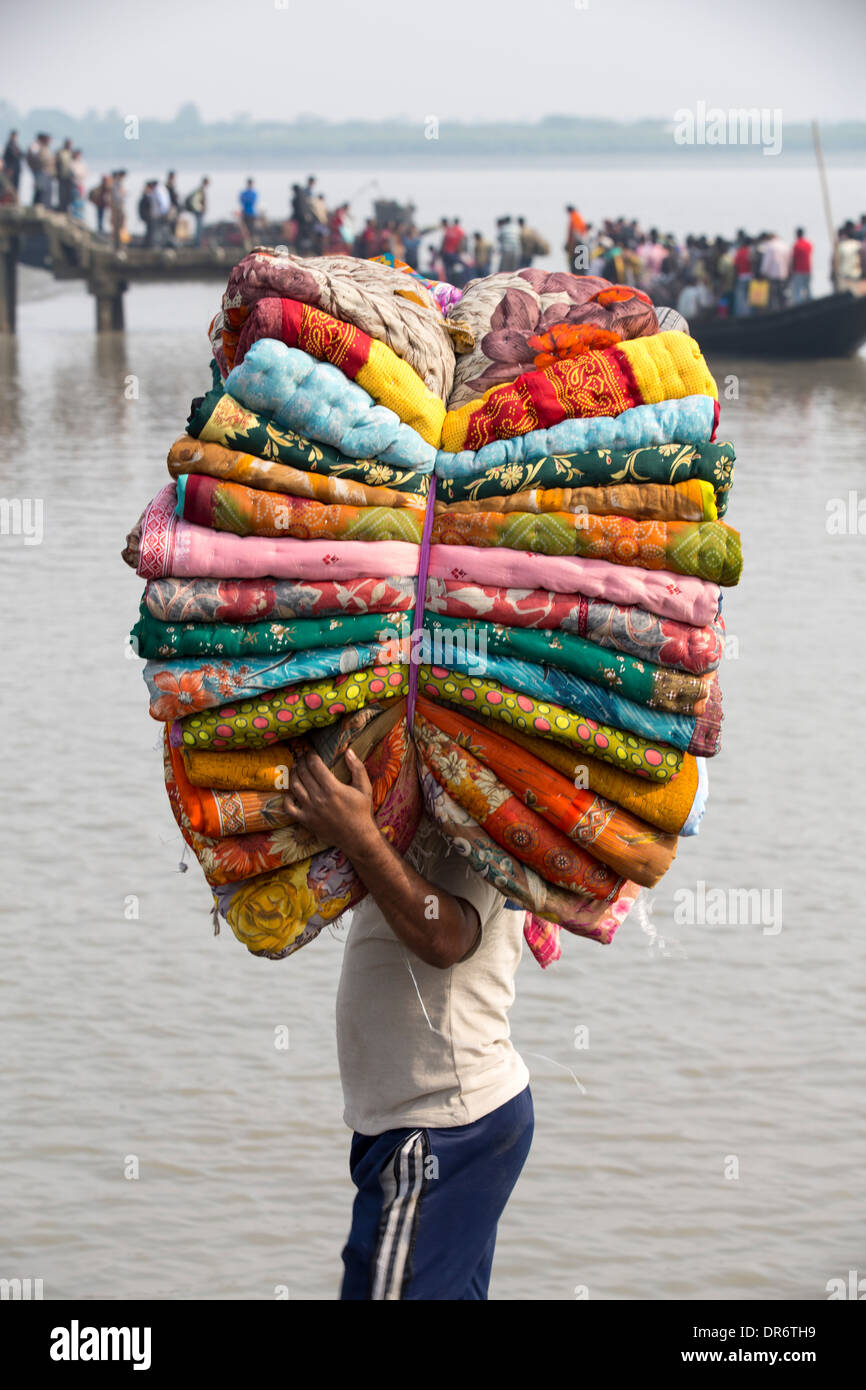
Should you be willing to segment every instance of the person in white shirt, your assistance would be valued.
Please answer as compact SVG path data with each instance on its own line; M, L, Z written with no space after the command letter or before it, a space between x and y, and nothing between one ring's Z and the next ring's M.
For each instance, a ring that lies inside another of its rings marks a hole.
M370 892L354 914L346 946L337 1002L337 1042L347 1124L354 1130L349 1167L357 1189L350 1234L343 1252L342 1300L486 1300L499 1220L528 1155L534 1127L528 1070L511 1043L507 1015L514 996L514 977L522 952L524 909L516 909L448 847L425 815L408 854L402 858L380 832L373 817L370 783L362 762L350 751L351 785L343 785L314 753L294 766L285 803L292 816L321 839L342 849Z

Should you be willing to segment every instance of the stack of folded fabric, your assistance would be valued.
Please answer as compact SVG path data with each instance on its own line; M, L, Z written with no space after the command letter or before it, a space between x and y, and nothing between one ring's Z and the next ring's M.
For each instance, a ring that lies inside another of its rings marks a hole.
M402 849L413 839L423 806L472 866L526 912L526 939L543 965L559 954L559 928L608 942L643 887L655 884L673 859L680 835L695 833L706 796L706 760L718 751L721 710L716 671L724 646L719 586L738 582L740 539L723 521L734 465L732 446L714 441L718 417L717 390L696 343L638 291L594 279L532 270L489 276L460 291L424 280L404 265L331 256L308 261L259 249L235 267L211 330L215 382L168 455L171 478L128 539L125 557L148 582L135 632L155 717L166 722L165 778L175 815L236 935L257 954L281 956L297 950L365 892L344 855L291 823L282 802L293 760L313 746L342 778L348 746L366 761L379 827Z

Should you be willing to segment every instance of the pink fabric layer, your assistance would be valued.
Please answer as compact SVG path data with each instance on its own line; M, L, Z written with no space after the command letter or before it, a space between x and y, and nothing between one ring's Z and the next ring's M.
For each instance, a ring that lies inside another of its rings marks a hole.
M614 603L639 606L653 613L701 627L713 622L719 609L720 586L696 577L615 565L610 562L573 556L549 557L535 553L493 548L441 545L432 546L429 573L430 577L448 580L464 580L505 588L545 589L560 593L576 593L591 598L602 598Z
M419 546L405 542L380 542L296 540L250 536L241 537L183 521L174 515L176 495L173 483L162 490L146 510L143 520L137 567L140 576L150 579L164 576L233 579L266 577L309 580L346 580L358 577L387 578L393 576L415 576L418 566Z

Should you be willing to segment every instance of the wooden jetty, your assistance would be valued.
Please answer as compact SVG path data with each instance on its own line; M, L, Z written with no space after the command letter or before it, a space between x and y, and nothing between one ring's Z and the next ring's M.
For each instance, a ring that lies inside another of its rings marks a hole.
M0 206L0 335L16 332L17 302L17 266L27 245L40 240L45 248L42 264L57 280L82 279L95 299L97 332L116 331L124 329L124 294L131 284L178 280L224 279L243 249L214 247L145 248L126 245L116 249L110 241L68 215L39 206L31 207L14 204Z

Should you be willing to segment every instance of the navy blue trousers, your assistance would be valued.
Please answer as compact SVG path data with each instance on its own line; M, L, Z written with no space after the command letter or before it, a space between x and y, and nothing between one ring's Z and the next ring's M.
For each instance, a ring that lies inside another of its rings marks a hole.
M351 1176L356 1187L351 1231L342 1255L345 1268L340 1300L486 1300L499 1220L529 1153L535 1123L529 1086L517 1096L472 1124L447 1128L393 1129L375 1137L354 1133L350 1155Z

